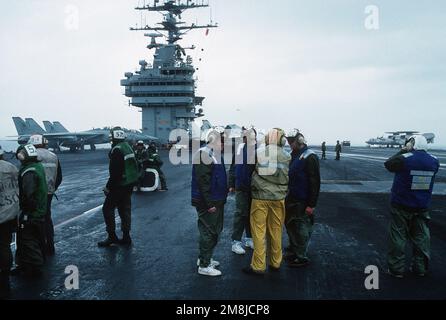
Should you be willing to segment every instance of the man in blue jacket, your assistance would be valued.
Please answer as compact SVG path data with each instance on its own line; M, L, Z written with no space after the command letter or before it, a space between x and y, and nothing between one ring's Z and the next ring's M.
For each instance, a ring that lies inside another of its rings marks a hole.
M429 210L431 203L434 181L440 165L438 159L427 152L428 144L425 136L417 135L409 139L402 151L385 162L385 167L391 172L395 173L394 181L391 194L391 216L388 259L389 275L399 278L403 278L405 269L405 249L407 241L411 241L413 247L412 272L419 276L425 276L428 270L428 265L430 258L430 232L427 224L430 219Z
M243 144L240 144L230 168L229 177L230 192L235 192L236 196L236 209L234 215L232 239L232 252L241 255L246 254L242 241L243 232L245 232L244 247L254 249L250 226L251 192L251 179L255 168L256 160L256 132L254 128L247 130L244 128L242 136L243 138Z
M225 165L223 159L224 139L223 130L212 130L207 134L206 141L207 145L199 150L194 156L193 162L192 179L192 204L196 209L198 216L199 244L199 258L197 262L199 275L212 276L212 277L221 276L221 272L216 269L221 263L212 259L213 253L218 241L223 228L223 224L224 206L226 202L228 191L228 185Z
M289 169L289 191L286 200L286 211L285 224L289 239L289 246L285 255L285 259L290 267L303 267L309 264L309 260L307 256L307 251L310 238L312 233L314 221L314 212L317 205L320 189L320 171L319 160L315 152L308 148L306 140L302 134L296 130L289 134L287 138L292 150L292 158Z

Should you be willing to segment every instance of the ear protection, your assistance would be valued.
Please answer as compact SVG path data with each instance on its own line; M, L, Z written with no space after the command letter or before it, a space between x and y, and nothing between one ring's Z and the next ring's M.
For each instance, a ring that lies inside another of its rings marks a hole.
M413 136L411 137L407 140L405 144L405 148L409 151L412 151L414 149L415 143L415 139Z
M282 129L278 128L274 128L266 135L265 139L265 143L268 145L272 143L276 143L279 147L282 147L286 145L287 141L285 133Z

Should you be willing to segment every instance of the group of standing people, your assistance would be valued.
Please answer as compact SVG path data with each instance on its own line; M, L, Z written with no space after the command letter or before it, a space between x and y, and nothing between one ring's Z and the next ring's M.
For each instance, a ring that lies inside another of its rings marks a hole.
M10 292L10 275L32 278L40 277L46 258L55 254L54 239L54 228L51 216L51 205L54 195L62 181L62 170L57 156L47 149L47 140L41 135L32 135L26 145L17 148L16 157L21 163L19 170L11 163L4 160L4 153L0 149L0 181L2 192L0 215L0 297L7 297ZM10 247L12 240L12 235L16 232L16 243L17 247L15 261L16 266L12 271L13 255Z
M298 131L287 135L282 129L274 129L268 132L263 142L257 147L256 132L254 128L243 132L243 143L235 146L236 154L232 161L228 180L223 154L225 146L225 133L217 130L211 131L206 138L206 145L194 155L192 174L192 205L196 208L198 219L199 241L198 274L206 276L221 276L220 263L213 259L213 254L223 228L224 207L229 192L236 192L236 208L234 216L232 240L232 251L237 254L246 254L245 248L253 248L253 253L250 265L242 269L245 274L261 276L268 270L272 272L278 271L283 260L292 268L306 267L310 262L307 252L315 221L315 211L318 201L321 182L319 160L315 152L309 149L304 136ZM435 178L440 166L438 159L428 152L427 139L419 134L408 139L403 149L384 163L387 170L395 174L391 194L391 215L388 242L387 262L389 275L398 278L404 278L406 245L409 241L413 248L411 271L416 275L422 277L428 273L430 257L429 209L431 205ZM283 251L282 247L282 232L284 225L287 233L289 244ZM284 147L287 142L291 147L291 154L285 151ZM336 149L338 161L341 150L339 142ZM244 231L247 237L242 241Z
M252 128L243 132L243 143L235 146L236 154L232 161L228 180L223 154L225 143L225 134L214 130L209 133L206 139L206 145L195 154L192 175L192 205L196 208L198 216L199 244L198 273L207 276L220 276L222 272L216 268L221 264L213 258L213 253L223 227L224 206L229 192L236 192L236 209L234 217L232 240L232 251L237 254L244 254L245 250L242 246L242 234L246 232L245 247L254 249L250 265L242 271L252 275L263 275L268 267L270 271L278 271L283 261L282 230L285 224L290 243L285 252L285 259L290 267L301 267L308 264L307 250L314 222L314 215L320 188L320 174L318 156L308 148L305 138L298 130L288 135L281 129L273 129L266 135L264 143L258 146L256 130ZM292 149L291 156L284 148L288 141Z

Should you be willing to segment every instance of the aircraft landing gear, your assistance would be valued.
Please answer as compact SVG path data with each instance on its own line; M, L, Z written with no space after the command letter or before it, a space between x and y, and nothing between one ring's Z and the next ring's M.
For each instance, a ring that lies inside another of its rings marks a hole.
M91 144L90 146L90 150L92 151L96 151L96 147L95 144Z

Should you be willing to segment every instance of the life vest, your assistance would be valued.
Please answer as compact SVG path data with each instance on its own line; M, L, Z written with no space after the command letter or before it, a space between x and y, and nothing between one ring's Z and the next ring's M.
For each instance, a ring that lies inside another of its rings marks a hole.
M40 162L30 162L24 165L23 165L19 172L19 191L20 207L21 211L27 214L32 218L42 218L46 215L47 207L47 201L48 189L43 166ZM36 203L36 208L32 209L27 207L26 199L25 199L22 191L23 189L23 178L28 172L33 172L37 178L37 184L36 189L31 197L33 198Z
M44 168L46 180L48 188L48 194L54 194L56 190L56 184L58 168L59 163L56 155L50 151L42 148L37 148L38 159Z
M0 224L12 220L17 217L20 211L19 204L18 172L17 168L12 164L4 160L0 160Z
M308 200L309 194L309 178L305 170L305 162L308 157L315 154L315 152L307 148L306 148L293 157L290 163L289 172L289 194L293 199L298 200L304 201Z
M223 157L219 163L212 152L208 147L204 147L198 151L197 156L201 156L201 152L206 152L212 160L212 171L211 175L210 196L210 201L225 201L227 197L228 191L228 187L226 170ZM199 189L196 175L195 170L195 166L193 166L192 173L192 200L205 201Z
M137 183L139 178L139 168L134 151L131 147L127 142L121 142L112 148L110 154L112 154L115 150L119 149L123 155L124 159L124 172L121 181L119 185L125 187L133 185Z
M425 151L414 151L409 153L403 154L404 160L404 169L401 171L395 174L392 190L391 203L414 209L425 209L430 208L435 177L439 169L439 160Z

